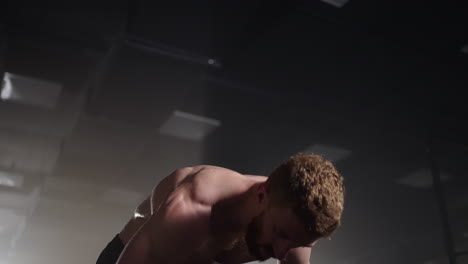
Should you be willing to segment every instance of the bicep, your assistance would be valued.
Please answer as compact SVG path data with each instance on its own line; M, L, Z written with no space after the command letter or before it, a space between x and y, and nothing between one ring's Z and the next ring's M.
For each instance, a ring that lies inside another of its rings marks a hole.
M120 258L117 264L137 264L170 263L184 262L196 252L199 246L203 241L203 232L199 214L191 207L187 204L179 201L173 201L168 203L156 214L152 216L129 242L122 253Z
M285 257L285 261L281 261L278 263L285 264L306 264L310 262L311 251L311 247L296 247L298 248L293 248L289 250Z
M198 250L205 240L206 235L208 231L206 227L207 219L202 208L197 208L197 205L194 205L180 201L170 201L161 210L161 212L155 215L149 221L147 231L150 235L150 239L152 258L153 259L162 263L178 262L174 260L180 259L183 263L185 258L192 257Z

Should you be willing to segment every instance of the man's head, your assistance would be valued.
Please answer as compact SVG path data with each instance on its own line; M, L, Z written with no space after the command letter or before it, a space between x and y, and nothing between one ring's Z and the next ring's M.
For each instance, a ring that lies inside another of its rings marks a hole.
M246 236L247 245L252 254L262 260L270 257L283 258L291 248L304 247L311 247L319 238L330 237L340 224L344 201L344 192L343 179L331 162L318 155L301 153L289 158L273 171L266 182L258 187L256 191L256 196L260 211L250 224Z

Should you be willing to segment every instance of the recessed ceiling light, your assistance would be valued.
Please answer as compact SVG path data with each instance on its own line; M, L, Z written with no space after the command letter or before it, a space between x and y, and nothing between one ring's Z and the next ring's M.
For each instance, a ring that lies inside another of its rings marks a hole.
M461 52L467 55L468 55L468 44L464 45L461 49Z
M23 185L24 177L23 175L16 173L5 171L0 171L0 186L13 187L20 187Z
M318 154L321 155L327 159L334 163L347 157L352 154L350 150L349 150L333 146L326 145L320 144L314 144L305 150L305 152Z
M322 1L332 5L339 8L343 7L348 1L349 3L349 0L320 0Z
M397 183L403 185L412 187L417 188L427 188L431 187L433 183L432 176L432 171L428 168L422 168L404 177L397 180ZM451 177L449 174L441 172L440 176L441 182L445 182Z
M6 72L2 81L2 85L0 93L0 99L6 101L18 102L21 103L49 108L55 108L59 96L62 88L61 84L29 77Z
M181 111L176 110L172 114L168 120L162 125L159 131L161 134L191 140L198 141L202 140L210 133L215 129L221 125L221 122L215 119L210 118Z

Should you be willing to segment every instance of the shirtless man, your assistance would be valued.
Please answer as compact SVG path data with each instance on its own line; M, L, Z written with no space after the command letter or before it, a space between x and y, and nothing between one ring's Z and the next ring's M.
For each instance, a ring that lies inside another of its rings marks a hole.
M247 175L243 175L234 171L214 166L198 166L178 169L161 181L154 189L151 194L137 209L134 216L101 254L97 264L125 264L192 263L196 264L223 263L243 263L257 260L264 261L270 258L279 259L280 263L301 264L309 263L312 246L321 238L329 238L339 225L343 209L344 197L343 178L332 164L319 155L300 153L288 159L271 173L270 177ZM114 258L107 258L113 254Z

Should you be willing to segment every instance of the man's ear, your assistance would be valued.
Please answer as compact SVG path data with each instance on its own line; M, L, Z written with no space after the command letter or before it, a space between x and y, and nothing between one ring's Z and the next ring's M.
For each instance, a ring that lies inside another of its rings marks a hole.
M266 208L269 202L270 198L270 188L268 184L267 183L263 183L259 185L257 191L257 201L260 206L262 209Z

